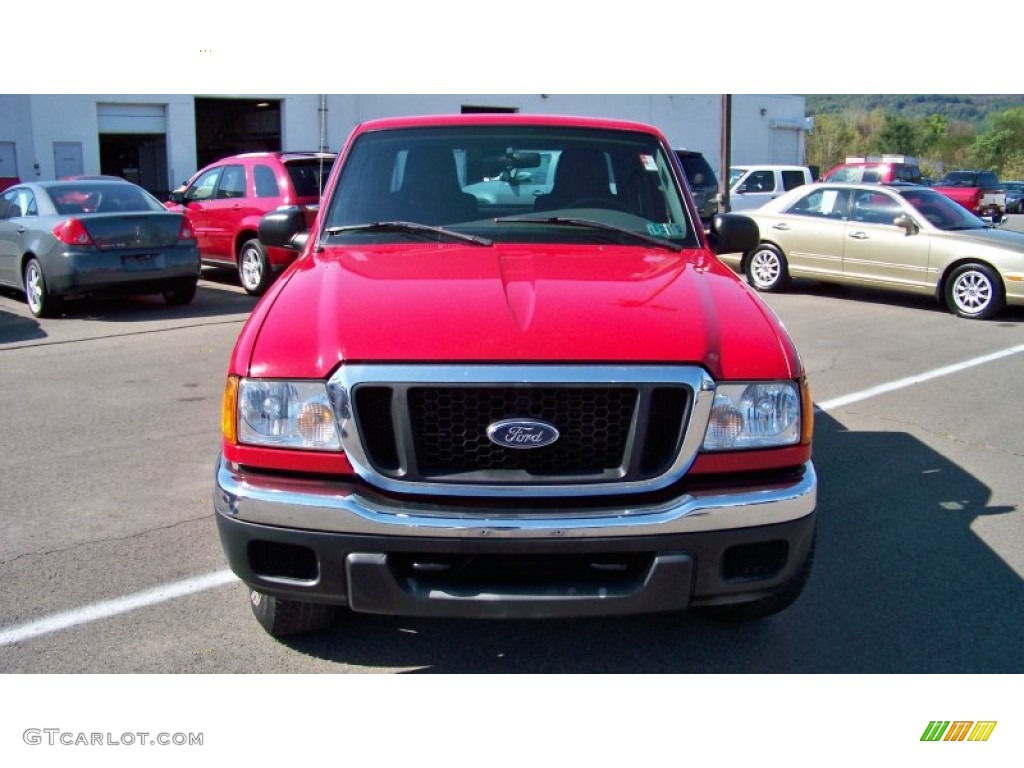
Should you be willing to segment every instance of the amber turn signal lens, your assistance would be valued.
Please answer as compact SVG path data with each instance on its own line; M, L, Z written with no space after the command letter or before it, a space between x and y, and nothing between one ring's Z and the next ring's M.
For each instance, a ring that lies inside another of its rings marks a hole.
M814 425L814 405L808 381L806 377L800 380L800 385L802 408L802 417L801 444L806 445L810 445L812 441Z
M221 420L222 432L225 442L232 444L237 444L237 424L236 420L239 380L237 376L229 375L226 381L222 401L222 409Z

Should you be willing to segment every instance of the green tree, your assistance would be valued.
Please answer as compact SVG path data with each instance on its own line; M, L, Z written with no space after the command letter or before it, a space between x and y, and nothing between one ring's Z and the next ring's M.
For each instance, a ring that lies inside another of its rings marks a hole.
M842 162L854 141L855 135L853 130L843 117L838 115L821 115L815 119L814 130L807 136L805 149L807 165L817 166L822 173Z
M919 154L920 140L920 129L909 119L887 116L884 123L871 140L871 144L874 152L879 153L885 152L915 156Z

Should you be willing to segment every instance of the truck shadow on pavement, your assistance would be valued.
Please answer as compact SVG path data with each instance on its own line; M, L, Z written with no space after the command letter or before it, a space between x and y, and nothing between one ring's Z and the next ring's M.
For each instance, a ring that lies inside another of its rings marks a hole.
M900 432L849 432L830 415L817 414L815 460L820 480L818 547L814 572L801 600L785 612L756 624L721 625L693 613L556 621L491 621L410 619L349 614L333 629L287 643L301 653L348 665L441 673L917 673L1021 673L1020 643L1024 633L1024 589L1021 578L969 527L978 517L1018 512L1013 506L989 506L991 492L985 485L914 437Z

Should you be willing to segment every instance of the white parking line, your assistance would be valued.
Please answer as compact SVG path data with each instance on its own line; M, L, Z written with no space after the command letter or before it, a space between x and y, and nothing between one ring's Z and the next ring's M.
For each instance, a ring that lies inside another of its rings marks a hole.
M1024 352L1023 344L955 364L939 368L923 373L897 380L816 404L816 408L822 411L829 411L837 408L920 383L956 373L972 367L989 363L1007 357Z
M53 615L5 629L0 629L0 647L58 631L207 590L237 581L237 577L228 569L164 585L148 590ZM818 410L829 411L887 393L995 361L1024 352L1024 344L955 364L890 382L816 404Z
M219 571L163 585L130 595L85 606L81 608L56 614L9 628L0 630L0 647L94 621L111 617L137 609L214 588L238 580L229 569Z

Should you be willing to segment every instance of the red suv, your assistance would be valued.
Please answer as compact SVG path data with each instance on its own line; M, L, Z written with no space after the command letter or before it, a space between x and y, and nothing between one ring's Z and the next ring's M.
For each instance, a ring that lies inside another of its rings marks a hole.
M167 207L174 209L182 207L193 226L203 265L236 267L242 285L250 295L262 295L278 274L295 259L296 251L279 248L267 248L258 240L257 229L260 218L266 213L283 206L299 206L304 210L307 222L311 226L319 207L320 195L335 158L335 154L308 152L260 152L236 155L221 159L198 171L182 189L172 192Z

